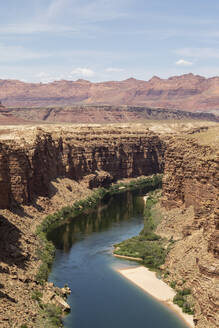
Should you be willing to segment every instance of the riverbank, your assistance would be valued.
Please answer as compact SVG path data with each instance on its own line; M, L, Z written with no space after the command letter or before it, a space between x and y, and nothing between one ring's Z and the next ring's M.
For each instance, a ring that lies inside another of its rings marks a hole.
M155 133L149 133L145 124L141 125L107 126L45 126L16 129L8 127L1 131L1 207L6 209L0 209L1 241L0 272L1 276L0 293L0 326L6 328L19 327L26 324L30 328L34 327L39 308L38 303L32 298L32 294L39 285L36 281L35 277L41 262L37 251L41 242L36 235L36 226L42 222L45 216L60 210L64 206L70 206L74 203L91 195L90 184L99 186L103 176L98 174L104 169L115 178L155 172L164 170L162 206L172 214L164 214L162 232L157 232L161 237L172 238L173 246L169 253L164 266L165 281L179 288L191 288L194 301L195 319L199 328L212 328L218 326L219 318L217 314L218 301L216 293L218 270L217 230L216 225L218 214L218 194L217 157L218 149L216 139L218 127L205 132L200 129L192 129L191 121L185 129L184 122L173 131L162 129L162 124L150 127ZM194 205L194 215L186 217L186 207ZM176 207L181 214L181 220L175 211ZM163 136L155 134L163 133Z
M172 309L184 320L189 327L194 328L193 316L183 313L182 309L177 306L173 303L173 299L176 293L173 289L161 280L157 278L155 272L150 271L146 267L138 266L139 267L124 269L117 269L117 273L118 272L124 277L130 281L161 302Z
M156 191L150 192L145 196L143 198L145 204L144 215L144 226L140 234L129 239L125 240L118 244L114 245L114 255L125 256L124 258L128 257L140 259L142 260L142 264L151 269L155 271L160 271L160 267L165 263L165 259L169 250L171 246L171 240L164 239L159 236L155 232L156 227L160 221L160 217L159 213L156 213L155 205L156 205L159 199L160 195L160 191L159 189Z
M37 327L46 327L50 324L45 317L45 313L39 305L36 295L47 294L47 290L59 291L56 287L50 287L47 283L43 286L39 285L36 279L36 275L39 269L41 262L39 255L38 250L41 245L39 239L36 235L36 227L41 224L47 215L54 213L64 206L68 206L80 199L88 197L92 192L83 181L79 183L68 178L64 178L51 182L51 198L39 197L34 205L26 205L15 209L7 210L9 209L0 210L1 238L1 248L0 271L1 282L0 287L0 327L5 328L15 328L26 327L30 328ZM37 325L39 319L41 326Z
M63 225L67 220L71 221L82 213L91 212L96 208L99 202L105 199L106 200L113 195L133 190L142 188L149 191L154 190L161 187L162 181L162 175L160 174L145 177L144 176L133 179L124 179L123 181L119 181L111 185L108 189L102 188L97 188L86 198L76 201L70 206L62 207L59 211L47 216L39 226L38 224L36 232L40 244L38 250L39 257L41 261L41 264L36 275L36 280L38 284L42 286L41 289L45 286L53 263L55 252L55 246L49 236L55 228ZM57 324L54 325L54 328L62 326L61 319L63 312L62 310L58 317ZM41 305L41 300L39 297L38 301Z
M113 195L127 191L144 188L146 190L151 191L161 187L162 181L162 175L154 175L146 177L141 177L134 179L128 179L128 181L118 182L112 185L107 189L103 188L99 188L92 192L90 196L79 201L74 202L71 206L62 207L59 211L47 216L43 221L37 228L37 235L40 241L39 254L40 259L42 263L36 276L36 280L42 285L47 281L48 277L53 261L55 253L55 248L52 242L48 236L54 229L63 224L67 219L72 220L76 217L84 212L94 210L100 201L104 200Z
M88 199L94 195L94 190L89 189L88 182L84 180L79 182L66 178L61 179L57 179L50 184L51 193L50 197L38 197L34 205L25 205L21 206L17 209L4 209L0 210L1 237L1 248L0 271L1 278L0 291L0 327L7 328L26 326L29 328L37 327L37 325L41 327L51 327L51 321L55 317L47 318L39 303L40 298L49 293L53 292L59 294L59 288L52 286L44 280L44 284L39 284L39 270L40 266L44 277L47 279L48 270L45 264L42 266L43 261L53 263L54 247L50 244L44 243L36 233L37 227L44 223L46 218L50 217L59 212L65 207L70 207L79 202ZM120 192L119 187L123 184L128 184L132 181L130 188L135 186L134 179L124 180L114 187ZM140 177L138 184L142 181Z
M113 246L115 247L114 254L127 257L132 256L132 259L137 258L142 258L142 263L145 267L140 267L133 271L124 272L125 276L147 292L161 301L166 303L190 323L190 327L195 327L191 325L194 320L189 317L194 313L193 302L191 299L191 290L187 288L187 289L178 286L175 291L171 288L175 288L177 282L171 281L170 283L170 287L163 281L157 279L156 274L148 270L147 268L161 274L163 280L168 274L168 270L165 271L161 269L164 265L167 256L173 245L172 238L164 238L157 234L157 227L162 221L162 216L158 208L160 195L159 191L156 191L144 196L145 207L144 214L145 217L144 222L144 227L138 236L133 237Z
M122 255L118 255L113 253L113 256L116 257L129 260L138 261L140 262L144 260L141 258L126 256Z

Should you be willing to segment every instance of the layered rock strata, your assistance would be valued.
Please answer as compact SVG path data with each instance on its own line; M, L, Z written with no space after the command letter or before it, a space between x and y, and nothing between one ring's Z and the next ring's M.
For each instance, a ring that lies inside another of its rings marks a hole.
M41 196L48 197L50 192L50 182L59 177L64 177L79 181L89 175L93 175L90 184L91 187L108 184L113 181L127 177L135 177L143 175L149 175L162 172L163 168L163 163L164 147L159 137L151 132L142 130L137 132L133 130L124 132L119 129L113 129L109 130L100 128L80 128L72 133L64 131L52 134L38 129L35 138L32 143L27 143L24 139L18 143L10 141L6 143L0 143L0 208L9 208L18 205L33 203L37 197Z
M171 274L169 279L173 281L184 281L186 286L191 288L195 301L195 320L198 327L218 327L219 323L219 318L218 314L219 306L219 291L218 287L219 277L219 215L218 211L219 197L219 154L216 149L205 145L201 145L195 141L179 138L168 142L165 157L165 164L163 184L163 198L162 203L167 209L182 208L184 212L192 206L195 213L182 223L181 229L178 225L177 217L171 222L171 226L173 235L175 230L181 230L182 236L175 244L166 261L166 267ZM165 225L165 221L161 224ZM166 224L168 227L168 220Z
M90 105L75 105L73 106L64 106L58 107L53 106L37 108L38 107L20 108L0 108L0 114L7 118L9 124L13 117L17 117L18 122L22 120L25 122L43 122L58 123L62 122L73 123L100 123L133 122L140 122L143 120L194 120L219 121L219 117L211 113L182 111L182 110L158 108L155 109L144 106L124 106Z
M0 98L5 106L21 107L19 106L31 107L36 106L40 107L69 105L76 104L99 104L118 105L145 106L155 108L180 109L184 110L213 112L218 113L219 109L219 100L218 93L219 77L205 78L201 76L189 74L178 76L174 76L167 79L162 79L155 76L148 81L138 80L132 78L122 81L113 81L93 83L85 80L69 81L56 81L49 83L27 83L15 80L0 80Z
M146 175L163 171L163 164L164 146L159 137L143 128L140 130L135 128L131 129L95 126L97 127L56 127L52 126L44 129L32 127L1 130L0 140L0 251L0 327L5 328L19 327L23 324L31 328L46 326L45 318L40 318L38 303L32 298L35 290L43 292L42 288L37 284L35 276L40 265L38 254L39 242L35 234L36 226L40 224L46 215L58 211L61 207L73 204L77 200L85 198L92 193L90 188L107 185L119 178ZM51 289L46 287L43 294L47 294ZM57 291L52 287L52 293Z
M218 239L219 222L218 195L219 185L217 148L204 145L192 140L193 136L204 134L206 129L193 130L182 137L170 135L159 135L149 131L142 126L131 127L109 126L49 126L41 128L32 127L20 128L15 131L7 129L0 131L0 245L0 271L1 275L0 294L0 327L19 327L22 322L33 328L37 319L37 307L31 297L31 292L36 286L35 275L40 264L36 254L38 243L35 233L36 226L40 223L45 215L56 211L63 206L72 204L75 200L86 197L90 192L89 188L106 185L118 179L164 172L162 205L173 212L168 222L168 215L162 222L164 233L168 238L175 234L177 240L168 256L165 267L169 272L169 281L184 282L185 288L191 288L195 301L195 319L198 328L215 328L218 324L218 293L217 288L219 272L218 250L219 252ZM177 209L183 213L182 219L178 219ZM218 131L217 126L212 134ZM25 306L26 312L22 313Z

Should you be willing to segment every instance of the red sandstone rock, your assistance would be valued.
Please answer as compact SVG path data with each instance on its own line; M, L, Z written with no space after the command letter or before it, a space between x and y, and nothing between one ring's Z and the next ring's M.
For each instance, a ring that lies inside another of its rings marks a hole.
M14 143L0 143L0 208L6 208L20 204L26 204L34 202L35 198L41 196L46 197L50 195L50 182L59 177L65 177L79 181L89 175L93 175L89 182L91 188L109 184L112 181L128 177L135 177L143 175L149 175L162 172L164 147L160 138L151 132L147 131L137 132L133 131L127 131L128 135L121 133L120 128L106 129L94 129L88 127L79 132L72 133L60 132L59 136L44 132L39 129L35 140L30 144L25 143L22 145Z
M166 262L166 266L171 275L172 280L184 279L188 287L192 289L195 300L195 317L198 327L202 328L207 327L218 327L219 321L218 309L219 303L216 294L218 295L217 286L217 280L219 276L219 228L218 221L219 217L218 204L219 201L218 154L217 150L194 141L181 138L174 138L167 144L164 161L165 163L163 185L163 196L162 203L167 208L194 206L194 218L191 218L190 225L182 227L184 236L174 247L169 254ZM177 216L174 223L177 227Z
M133 78L118 82L114 81L95 83L83 80L73 81L56 81L51 83L43 84L26 83L14 80L0 80L0 98L4 105L18 107L23 106L27 107L38 106L70 105L79 103L88 104L128 105L145 106L155 108L179 109L193 111L214 111L218 113L219 109L219 77L207 78L191 74L171 77L167 79L162 79L155 77L148 81L137 80Z
M4 306L0 307L0 319L8 320L8 315L18 327L19 312L26 306L29 312L25 313L25 320L33 319L36 313L31 310L34 305L29 292L35 283L31 276L36 270L36 238L34 234L36 222L40 222L45 214L40 206L35 204L36 200L44 205L44 211L51 212L66 204L63 199L69 190L70 202L80 198L85 188L79 189L77 194L71 184L73 180L84 181L88 178L87 184L91 187L119 178L141 176L164 171L163 188L163 204L168 208L194 206L194 216L186 218L186 222L179 221L177 215L173 215L170 222L172 228L177 227L178 235L176 239L182 238L175 242L168 256L165 265L170 274L171 279L181 282L185 281L185 288L191 288L195 301L195 318L198 328L217 328L219 320L218 315L217 280L219 272L218 257L218 213L218 194L219 186L217 149L202 145L190 139L192 135L181 137L167 137L155 134L143 129L102 126L96 127L73 127L63 128L53 126L50 133L48 130L30 128L30 132L22 132L21 138L10 138L9 132L0 144L0 207L12 208L11 212L7 210L1 210L1 264L1 282L5 281L2 288L11 297L3 299ZM50 182L63 177L61 184L65 187L63 192L58 195L59 202L55 201L56 207L51 207L50 197L55 196L57 189ZM22 204L28 203L34 206L26 206L29 216L22 209ZM24 258L29 266L27 271L18 266L25 263ZM18 302L15 309L12 299ZM18 129L16 136L22 131ZM11 327L9 322L5 327ZM64 179L68 180L64 186ZM180 223L182 227L180 234Z

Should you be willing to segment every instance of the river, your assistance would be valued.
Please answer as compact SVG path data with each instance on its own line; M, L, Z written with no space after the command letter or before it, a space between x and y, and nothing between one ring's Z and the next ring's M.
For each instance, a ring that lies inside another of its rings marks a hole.
M143 226L143 217L144 203L143 199L144 189L133 192L125 192L114 196L99 205L97 210L67 221L51 233L50 237L56 245L56 256L49 279L61 288L67 283L73 293L67 298L72 310L64 319L64 328L165 328L186 328L186 324L178 318L176 314L121 276L114 268L136 266L136 262L119 259L112 256L113 244L118 243L139 233Z

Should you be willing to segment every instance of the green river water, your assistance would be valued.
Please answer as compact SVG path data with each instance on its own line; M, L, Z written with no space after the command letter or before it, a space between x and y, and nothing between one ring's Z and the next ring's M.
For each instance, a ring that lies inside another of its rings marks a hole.
M143 226L144 201L143 200L144 190L137 191L130 191L115 195L100 204L96 210L88 214L84 214L66 222L51 233L50 237L56 245L56 256L49 280L62 287L67 283L72 292L68 299L72 312L64 318L64 328L183 328L188 327L173 312L124 278L115 269L136 266L136 262L119 259L112 256L113 243L114 244L138 234Z

